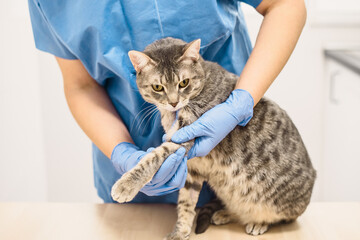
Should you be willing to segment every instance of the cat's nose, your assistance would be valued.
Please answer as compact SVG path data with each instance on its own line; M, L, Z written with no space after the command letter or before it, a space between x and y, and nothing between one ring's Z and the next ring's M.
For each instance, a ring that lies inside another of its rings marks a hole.
M178 103L179 102L174 102L176 103L170 103L170 105L173 105L171 106L176 107Z

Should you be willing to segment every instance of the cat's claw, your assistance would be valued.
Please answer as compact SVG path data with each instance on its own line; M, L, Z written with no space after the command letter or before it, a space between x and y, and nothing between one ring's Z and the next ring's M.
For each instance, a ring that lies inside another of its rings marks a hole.
M134 182L131 177L131 174L128 172L123 175L113 186L111 191L111 195L114 201L116 201L120 203L123 203L131 201L137 194L141 189L142 185L135 183Z
M260 235L264 233L268 230L269 225L267 224L258 224L250 223L246 225L245 229L248 234L256 236L256 235Z

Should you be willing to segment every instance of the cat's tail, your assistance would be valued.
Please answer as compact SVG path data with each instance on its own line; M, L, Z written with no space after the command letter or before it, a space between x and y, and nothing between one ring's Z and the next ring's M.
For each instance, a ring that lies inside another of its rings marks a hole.
M215 198L208 203L203 206L200 210L197 218L196 223L195 233L198 234L205 232L211 223L211 219L213 215L215 212L224 208L224 206L219 198Z

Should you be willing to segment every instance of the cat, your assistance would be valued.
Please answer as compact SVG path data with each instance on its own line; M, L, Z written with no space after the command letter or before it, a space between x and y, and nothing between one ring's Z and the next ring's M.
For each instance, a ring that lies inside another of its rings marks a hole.
M254 108L253 117L245 127L237 126L205 157L198 157L188 160L188 173L184 189L180 189L177 208L178 218L173 231L165 239L189 239L196 212L195 208L202 185L205 180L216 194L218 199L214 200L222 207L214 207L211 213L198 218L197 232L204 232L210 222L216 225L225 224L229 222L238 222L244 225L247 233L253 235L264 234L272 224L293 221L304 212L310 200L316 174L300 135L297 129L285 111L272 101L263 97ZM137 165L118 180L112 188L112 198L120 203L131 201L142 187L150 181L165 159L183 145L187 151L193 146L194 140L181 144L177 144L170 141L172 135L179 129L194 122L205 112L226 100L235 86L238 76L227 71L216 63L204 60L200 55L200 39L187 43L179 39L165 38L156 41L146 47L143 52L129 51L129 57L137 73L137 86L144 100L157 106L161 114L161 122L168 140L143 157ZM199 222L199 218L206 222Z

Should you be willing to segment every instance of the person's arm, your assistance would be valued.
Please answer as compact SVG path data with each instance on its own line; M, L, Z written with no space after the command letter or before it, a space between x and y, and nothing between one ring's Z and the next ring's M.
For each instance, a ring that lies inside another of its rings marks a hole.
M263 0L256 9L264 18L260 29L257 38L254 48L240 76L235 88L247 90L252 96L256 105L283 68L290 56L298 40L304 26L306 19L306 10L304 0Z
M195 142L188 154L189 158L196 157L205 156L231 131L238 125L245 126L250 120L253 115L253 108L259 101L284 66L291 54L296 44L306 20L306 10L303 0L263 0L255 9L261 14L265 16L261 27L253 50L243 70L233 91L225 102L216 106L205 113L191 125L186 126L174 133L171 139L177 143L185 142L195 138Z
M126 127L117 113L106 92L88 73L80 60L68 60L56 57L57 61L61 69L64 81L64 90L66 99L69 107L74 117L81 128L92 141L112 162L116 171L123 174L135 166L140 160L144 156L154 148L150 148L145 152L135 145ZM186 166L187 158L184 157L185 153L185 149L181 148L166 159L151 181L140 190L144 193L153 196L166 194L178 190L184 186L186 178Z
M104 88L97 83L88 73L80 60L67 60L62 58L56 57L63 76L65 97L72 114L81 128L92 141L106 156L110 158L112 151L117 144L121 142L125 142L134 143L126 127L117 113L108 96Z

